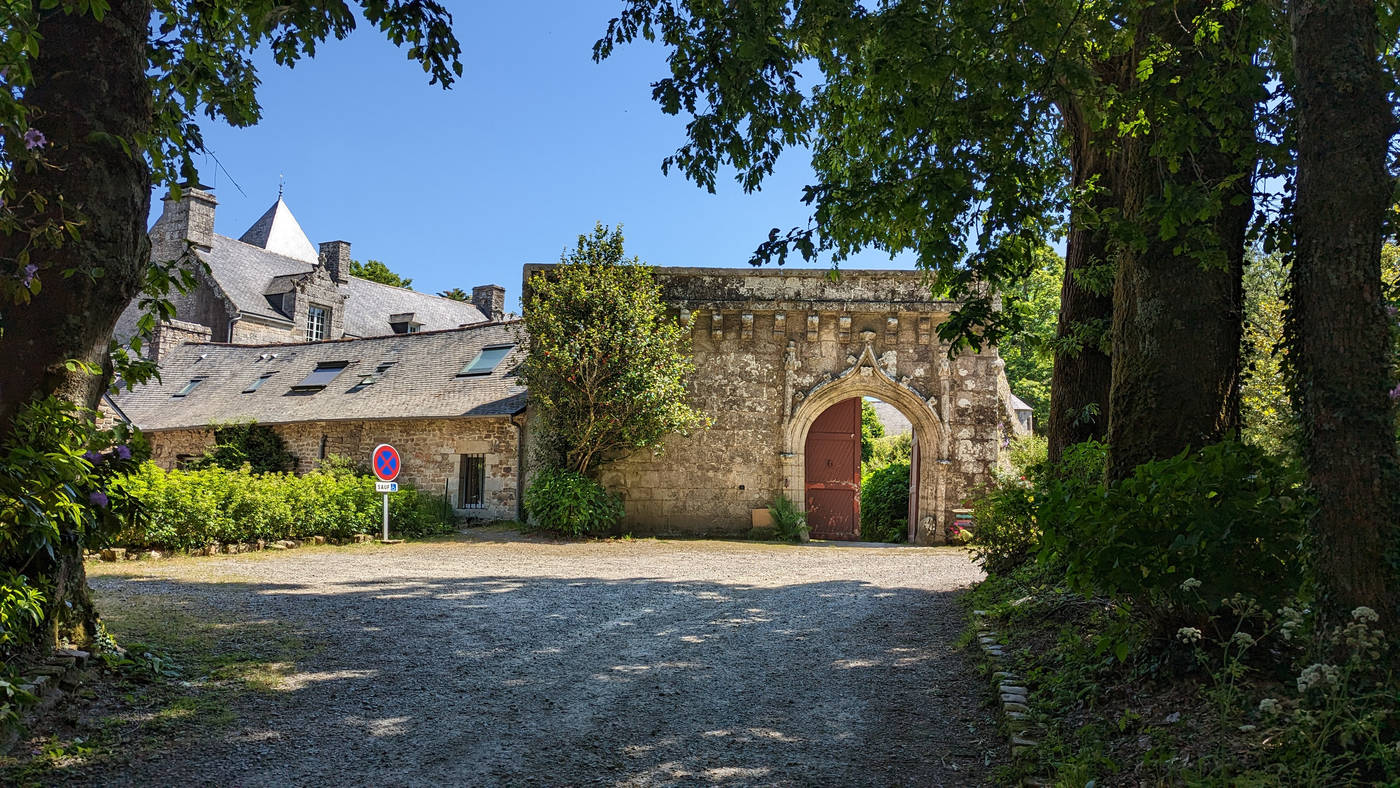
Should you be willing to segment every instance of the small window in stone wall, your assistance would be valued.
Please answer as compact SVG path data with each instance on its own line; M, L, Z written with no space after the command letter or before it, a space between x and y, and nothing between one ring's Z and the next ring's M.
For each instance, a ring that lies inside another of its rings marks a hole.
M308 318L306 330L306 338L310 341L321 341L327 339L330 322L330 310L325 307L310 305L308 311Z
M484 492L485 462L485 455L460 455L459 485L459 502L458 509L485 508Z

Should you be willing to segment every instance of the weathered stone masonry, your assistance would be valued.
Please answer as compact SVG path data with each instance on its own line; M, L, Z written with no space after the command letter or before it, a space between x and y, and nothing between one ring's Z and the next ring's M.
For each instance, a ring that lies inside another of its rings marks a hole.
M689 437L671 436L660 456L639 452L606 466L600 480L625 498L625 527L635 532L735 534L749 530L753 510L766 508L780 492L802 504L805 492L804 454L807 429L826 408L848 397L873 396L894 405L911 421L921 450L915 541L941 544L953 512L974 487L989 480L997 464L1000 443L1008 428L998 390L1003 364L994 349L949 358L935 331L955 304L931 299L922 273L901 271L842 271L834 282L824 270L782 270L659 268L655 271L665 299L691 331L696 371L687 385L691 403L715 419L711 429ZM527 278L548 266L526 266Z
M446 494L455 507L457 501L461 455L485 455L485 507L459 510L460 515L496 520L511 520L517 517L518 429L506 417L455 419L398 419L306 422L267 425L281 437L298 461L299 472L314 470L324 456L337 455L368 464L369 455L378 443L391 443L405 460L400 480L430 494ZM149 434L155 463L167 469L175 467L184 459L198 456L213 446L213 432L209 429L160 430Z

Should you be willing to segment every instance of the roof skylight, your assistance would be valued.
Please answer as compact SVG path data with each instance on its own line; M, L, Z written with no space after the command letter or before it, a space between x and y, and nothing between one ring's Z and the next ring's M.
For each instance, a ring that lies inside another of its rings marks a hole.
M328 385L349 365L349 361L319 362L316 367L308 376L292 387L294 390L313 389L322 389Z
M242 393L251 393L256 391L270 378L275 374L275 371L263 374L249 384L247 388L244 389Z
M191 393L199 384L203 382L204 378L193 378L183 387L172 396L176 397L184 397Z
M510 345L487 346L481 350L476 357L459 372L457 376L474 376L491 374L514 346Z

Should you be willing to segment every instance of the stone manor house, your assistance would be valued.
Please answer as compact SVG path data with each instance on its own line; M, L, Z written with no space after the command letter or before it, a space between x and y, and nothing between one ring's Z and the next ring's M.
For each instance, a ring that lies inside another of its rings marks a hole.
M173 259L191 249L208 267L197 290L177 300L177 320L160 328L150 351L161 367L161 379L111 397L112 411L148 434L157 464L172 468L212 446L214 424L257 421L281 435L305 472L331 454L365 459L378 443L392 443L404 458L402 480L447 497L464 517L517 520L536 442L527 393L517 377L526 342L521 322L504 315L505 289L496 285L475 286L470 304L349 277L349 243L334 240L314 248L281 198L237 240L214 233L214 196L190 189L178 200L169 199L151 232L155 259ZM743 534L781 493L805 506L816 538L859 539L860 401L872 397L899 411L914 439L908 537L916 543L940 543L969 492L992 477L1008 437L1029 431L1029 409L1011 394L996 349L950 356L934 331L955 304L933 299L920 272L844 270L835 281L823 270L656 268L665 301L691 334L696 373L687 384L691 401L714 419L713 427L690 437L669 437L662 453L638 452L606 465L600 481L625 500L625 529L635 533ZM551 265L526 265L523 284L550 271ZM130 332L135 320L134 306L118 328Z

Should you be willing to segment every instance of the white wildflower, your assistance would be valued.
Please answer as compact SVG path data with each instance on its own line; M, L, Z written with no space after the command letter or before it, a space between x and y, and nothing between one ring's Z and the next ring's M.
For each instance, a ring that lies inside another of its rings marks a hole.
M1181 642L1189 644L1202 641L1203 635L1201 630L1193 627L1181 627L1177 633L1177 637Z
M1371 608L1365 606L1361 606L1354 609L1351 614L1352 618L1358 622L1367 623L1371 623L1379 620L1378 614Z
M1297 685L1300 692L1304 692L1316 686L1327 684L1335 684L1339 677L1339 668L1334 665L1319 664L1311 665L1304 669L1297 679Z
M1277 699L1271 698L1265 698L1260 701L1258 709L1261 714L1266 715L1274 715L1279 713L1281 707Z
M1231 641L1236 645L1246 648L1253 646L1256 642L1254 638L1249 634L1245 632L1237 632L1232 636Z
M1181 590L1188 591L1198 588L1202 585L1201 581L1193 577L1183 580L1180 586Z

